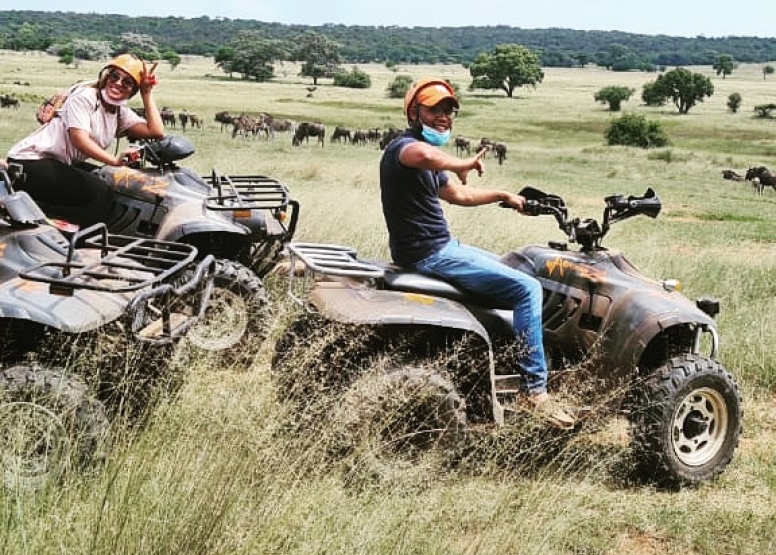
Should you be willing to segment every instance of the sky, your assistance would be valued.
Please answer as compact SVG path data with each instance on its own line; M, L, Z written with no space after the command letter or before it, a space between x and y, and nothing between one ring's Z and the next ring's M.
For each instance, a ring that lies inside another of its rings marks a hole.
M110 4L102 0L79 0L65 8L60 0L25 0L17 9L37 11L75 11L83 13L120 14L131 16L177 17L194 18L203 16L316 26L329 23L348 25L418 27L450 27L504 25L526 29L557 28L584 30L619 31L630 33L687 37L708 37L745 36L767 38L776 37L776 22L771 11L762 7L771 3L767 0L738 0L732 4L722 4L696 0L648 0L641 2L629 0L440 0L436 2L411 0L134 0Z

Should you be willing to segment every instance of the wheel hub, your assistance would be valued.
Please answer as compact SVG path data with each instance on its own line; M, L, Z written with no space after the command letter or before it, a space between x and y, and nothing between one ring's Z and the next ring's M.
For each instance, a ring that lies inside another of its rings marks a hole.
M708 463L719 454L724 445L728 426L728 416L725 400L719 392L711 388L701 388L692 391L682 399L676 409L672 420L671 439L674 453L681 462L689 466L700 466Z

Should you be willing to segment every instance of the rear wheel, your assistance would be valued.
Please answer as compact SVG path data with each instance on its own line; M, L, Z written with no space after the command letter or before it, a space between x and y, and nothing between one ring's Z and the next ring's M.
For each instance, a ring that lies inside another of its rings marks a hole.
M360 442L380 442L376 451L410 453L455 441L467 426L466 403L449 378L433 368L409 365L382 368L377 366L357 379L344 394L337 410L342 430L349 443Z
M90 463L104 457L108 432L108 421L103 404L90 396L85 385L76 380L51 370L26 366L15 366L0 372L0 458L2 462L3 484L10 488L29 488L38 486L47 480L55 479L72 468L83 469Z
M275 345L271 366L273 379L280 401L302 405L309 408L346 389L368 364L370 359L379 351L380 339L369 326L348 325L330 321L315 313L304 313L290 323Z
M210 302L201 320L189 329L185 343L197 350L224 355L236 361L256 344L260 344L266 336L270 311L268 296L260 278L248 268L237 262L221 258L217 262Z
M675 357L659 369L639 386L635 398L637 404L631 412L635 451L640 472L650 479L668 485L690 485L711 479L720 474L730 462L738 445L742 427L742 402L739 389L732 376L716 361L706 357L688 354Z

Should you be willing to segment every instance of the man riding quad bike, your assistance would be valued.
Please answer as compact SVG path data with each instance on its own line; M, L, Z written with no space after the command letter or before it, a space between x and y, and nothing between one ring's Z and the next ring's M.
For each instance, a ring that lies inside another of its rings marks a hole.
M299 215L299 203L291 198L287 187L275 179L262 175L222 175L214 169L209 176L201 177L189 169L178 166L176 162L192 155L195 149L187 137L167 136L161 139L140 141L135 155L123 166L94 166L92 170L111 186L113 193L113 208L104 221L112 233L186 243L197 247L200 256L213 255L216 259L214 290L206 316L186 337L196 347L210 351L238 350L237 346L248 343L252 329L261 333L269 302L262 278L277 264L286 244L293 238ZM39 203L44 212L55 220L61 216L56 205ZM58 221L67 230L70 222Z
M121 408L130 402L123 396L125 382L148 379L155 369L139 363L136 368L123 352L112 352L103 357L79 356L86 346L104 339L111 343L114 351L122 346L141 345L150 362L152 353L178 342L204 312L212 285L215 262L210 255L197 262L197 247L178 243L109 234L104 224L97 224L66 238L58 229L47 224L45 215L26 193L14 191L12 183L20 168L0 169L0 333L4 341L0 356L0 470L5 486L33 486L72 467L80 467L106 454L108 434L108 401ZM106 368L106 359L115 363Z
M584 387L604 387L629 422L638 469L656 482L677 485L698 483L719 475L732 459L741 434L742 402L735 379L717 360L719 340L714 317L720 309L716 301L702 297L695 304L679 293L675 281L647 278L621 254L600 246L612 223L640 214L655 218L662 205L651 188L641 197L616 195L606 198L603 219L569 218L564 200L529 187L519 193L527 199L526 215L553 215L570 242L580 245L572 251L567 242L551 242L546 246L525 246L503 256L501 261L538 279L543 289L542 319L547 360L554 374L574 365L596 369ZM437 401L426 416L413 416L420 429L403 428L408 436L421 437L477 423L507 424L526 416L513 406L524 379L515 366L509 347L515 345L511 308L479 299L443 281L382 262L360 260L353 248L327 244L290 243L290 258L306 267L306 280L290 275L289 293L312 313L293 322L277 343L272 370L281 396L298 407L300 418L313 407L309 400L314 395L335 396L335 405L367 388L365 381L382 394L370 397L377 403L410 399L419 389ZM338 328L337 334L316 333L315 328Z

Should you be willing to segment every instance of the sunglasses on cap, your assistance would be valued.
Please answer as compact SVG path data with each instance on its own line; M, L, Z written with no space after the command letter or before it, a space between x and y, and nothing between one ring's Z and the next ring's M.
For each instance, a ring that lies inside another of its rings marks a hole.
M107 75L107 79L114 84L118 84L121 88L128 89L133 89L136 85L135 81L130 77L123 75L117 71L110 71Z

